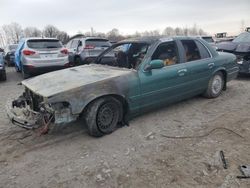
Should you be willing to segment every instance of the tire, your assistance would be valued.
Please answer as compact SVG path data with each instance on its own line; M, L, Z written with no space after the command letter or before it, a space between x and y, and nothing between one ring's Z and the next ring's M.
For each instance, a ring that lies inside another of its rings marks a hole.
M23 79L26 79L30 77L30 75L26 73L25 72L23 66L22 68L22 72L21 70Z
M11 67L11 63L8 59L7 64L8 65L6 66Z
M81 61L80 57L76 57L74 62L75 66L77 66L81 65Z
M16 72L20 73L21 72L15 63L15 68Z
M208 87L205 93L204 94L205 97L210 98L214 98L218 97L221 93L224 87L225 81L224 74L223 76L222 72L218 72L213 75L213 76L209 81Z
M5 70L1 77L1 81L6 81L7 79Z
M116 99L112 97L104 97L94 101L89 105L88 106L85 112L85 121L87 125L88 129L89 135L96 137L100 137L106 134L109 134L113 132L116 128L118 123L121 118L123 112L122 111L122 107L121 102Z

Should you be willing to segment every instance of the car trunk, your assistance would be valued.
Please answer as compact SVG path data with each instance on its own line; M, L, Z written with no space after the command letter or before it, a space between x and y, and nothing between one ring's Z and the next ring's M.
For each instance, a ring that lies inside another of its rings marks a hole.
M30 56L28 57L34 59L39 59L43 60L42 62L48 63L51 61L47 61L53 59L54 59L65 56L67 54L64 54L60 51L62 47L62 45L59 40L46 39L42 39L36 40L32 39L27 42L27 45L30 51L30 52L28 51L26 56Z
M89 54L89 56L93 57L97 57L99 55L105 50L109 47L111 46L111 44L108 40L102 39L88 39L87 41L86 39L85 46L85 50L87 50Z

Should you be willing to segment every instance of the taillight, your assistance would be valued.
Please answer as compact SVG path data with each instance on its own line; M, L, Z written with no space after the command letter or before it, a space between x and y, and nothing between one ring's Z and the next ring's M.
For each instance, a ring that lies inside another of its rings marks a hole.
M95 47L96 46L90 45L86 45L84 49L94 49Z
M63 54L68 55L68 50L65 48L66 49L62 49L60 52Z
M35 51L27 50L23 50L23 54L27 56L34 55L36 52Z

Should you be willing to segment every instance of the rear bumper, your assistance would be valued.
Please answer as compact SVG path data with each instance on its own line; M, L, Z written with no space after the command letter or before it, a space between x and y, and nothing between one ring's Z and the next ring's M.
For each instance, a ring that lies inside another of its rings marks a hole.
M53 71L60 70L66 68L68 68L68 64L61 66L49 66L39 67L35 67L32 65L23 65L24 72L27 74L32 75L41 74Z
M250 60L246 61L245 59L242 63L243 64L238 64L239 66L239 73L248 74L250 74Z

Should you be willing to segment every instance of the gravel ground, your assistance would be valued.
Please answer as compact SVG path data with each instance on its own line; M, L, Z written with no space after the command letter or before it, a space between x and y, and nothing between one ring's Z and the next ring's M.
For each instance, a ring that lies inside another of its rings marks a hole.
M168 187L212 187L230 188L239 187L250 187L250 179L239 180L235 177L240 174L239 165L250 164L250 77L242 77L229 83L228 88L219 98L210 100L200 97L196 97L146 114L132 120L129 127L122 127L110 135L98 139L88 136L85 126L79 122L69 125L54 128L49 134L40 137L37 131L28 131L11 124L6 116L5 104L9 98L17 97L23 90L22 86L16 84L22 80L21 75L16 73L14 68L7 68L7 82L0 83L0 178L0 188L12 187L23 188L46 187L60 188L73 187ZM224 169L218 153L223 149L228 165L228 169ZM197 136L193 138L178 139L164 137L163 135L175 136ZM210 132L212 133L203 137L196 137Z

